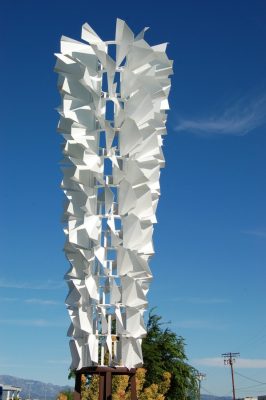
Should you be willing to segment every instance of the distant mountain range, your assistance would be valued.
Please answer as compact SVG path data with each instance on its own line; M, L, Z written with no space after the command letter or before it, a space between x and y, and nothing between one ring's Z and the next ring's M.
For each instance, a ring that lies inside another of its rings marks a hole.
M232 397L217 396L205 394L201 394L201 400L232 400Z
M59 392L64 391L73 390L74 382L72 387L70 386L61 386L34 380L20 378L8 375L0 375L0 384L12 385L14 386L21 387L22 391L20 395L23 399L29 398L34 399L45 400L55 400ZM201 400L231 400L231 397L221 397L209 395L201 394Z
M64 391L73 390L73 387L67 386L61 386L34 380L20 378L8 375L0 375L0 384L12 385L23 388L19 396L23 399L29 398L34 399L45 400L55 400L59 392ZM74 382L73 385L74 387Z

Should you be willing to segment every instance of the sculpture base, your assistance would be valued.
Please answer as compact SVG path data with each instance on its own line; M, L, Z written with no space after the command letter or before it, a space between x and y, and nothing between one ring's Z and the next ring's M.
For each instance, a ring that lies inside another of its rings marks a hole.
M86 367L76 371L75 384L74 400L81 400L81 378L82 374L87 375L99 375L99 400L112 400L112 375L128 375L130 384L131 392L131 400L137 400L136 387L136 368L129 369L125 367L111 367L99 366L97 367Z

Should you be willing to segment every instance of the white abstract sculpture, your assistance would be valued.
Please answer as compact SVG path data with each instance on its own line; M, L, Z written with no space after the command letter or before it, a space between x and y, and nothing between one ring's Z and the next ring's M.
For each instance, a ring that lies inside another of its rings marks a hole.
M59 75L59 88L62 98L62 106L59 110L60 118L58 129L64 137L64 175L62 187L68 200L64 214L66 240L65 251L71 267L66 275L69 291L66 302L72 322L68 332L72 356L72 369L98 365L123 366L130 368L142 365L141 342L146 333L143 315L147 305L146 297L152 276L148 262L154 252L152 240L153 226L156 221L155 214L160 194L159 178L160 168L165 165L162 150L163 137L166 133L165 125L170 85L169 76L172 72L172 63L165 54L166 43L150 47L144 39L146 28L135 37L124 21L117 19L115 40L103 42L87 23L82 26L82 37L88 44L65 37L61 37L61 53L57 55L56 71ZM107 52L113 45L116 46L116 62Z

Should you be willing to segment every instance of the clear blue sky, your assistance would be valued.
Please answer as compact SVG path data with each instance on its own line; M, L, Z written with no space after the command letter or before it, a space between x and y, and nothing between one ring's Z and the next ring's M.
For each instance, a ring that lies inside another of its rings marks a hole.
M61 384L67 383L67 371L70 360L66 332L69 321L64 305L66 293L63 276L68 267L62 251L64 240L60 219L63 197L59 187L61 176L58 163L61 158L60 139L56 133L58 117L54 109L59 103L53 66L55 62L53 53L58 51L61 34L79 39L82 24L87 21L105 41L114 38L116 16L124 19L136 33L146 26L151 27L146 39L152 44L169 41L169 56L175 60L170 101L171 109L164 149L167 163L161 179L162 191L154 237L156 253L151 264L154 278L149 297L150 302L177 333L186 339L189 362L207 375L202 390L221 395L230 394L230 370L222 365L221 353L238 351L242 354L236 365L237 396L266 393L266 318L265 312L266 176L266 4L264 0L206 1L153 1L61 1L6 0L1 2L1 132L2 189L0 303L0 374L9 374ZM240 375L265 383L260 385Z

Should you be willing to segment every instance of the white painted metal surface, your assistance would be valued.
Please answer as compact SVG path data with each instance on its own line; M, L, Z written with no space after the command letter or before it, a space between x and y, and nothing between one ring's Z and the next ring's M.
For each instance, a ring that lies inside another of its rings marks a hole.
M166 44L151 46L143 39L146 28L135 37L123 20L117 19L115 40L104 42L87 23L82 28L82 38L86 43L77 41L63 36L61 40L61 53L57 55L56 71L60 74L58 84L62 99L62 105L59 110L60 120L58 128L65 140L62 188L67 198L64 216L66 237L65 252L71 266L65 277L70 287L66 302L72 322L68 334L71 338L72 369L95 365L118 365L130 368L142 365L141 342L146 333L143 314L148 305L146 297L152 276L148 263L154 252L152 239L156 210L160 194L159 176L165 160L162 151L163 137L166 133L165 125L172 63L165 54ZM116 60L109 55L111 47L115 46Z

